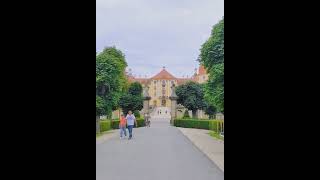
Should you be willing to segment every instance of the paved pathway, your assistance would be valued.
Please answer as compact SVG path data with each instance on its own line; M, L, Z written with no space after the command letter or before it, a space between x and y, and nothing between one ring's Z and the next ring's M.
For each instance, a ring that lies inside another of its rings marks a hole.
M179 130L197 147L205 154L223 171L224 171L224 141L216 139L207 134L210 132L207 130L200 129L186 128L182 128L178 127Z
M96 180L124 180L128 179L133 180L224 180L224 173L196 147L175 127L169 126L169 120L165 119L152 119L150 128L143 127L141 128L135 128L133 131L133 140L122 139L121 141L118 136L113 136L106 141L97 143L96 148Z

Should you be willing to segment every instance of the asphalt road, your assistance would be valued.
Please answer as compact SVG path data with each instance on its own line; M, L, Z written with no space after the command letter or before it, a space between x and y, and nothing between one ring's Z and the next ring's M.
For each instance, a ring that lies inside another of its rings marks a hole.
M150 128L143 127L133 129L133 140L124 139L120 140L118 136L96 145L96 180L224 180L224 173L186 138L177 128L170 126L168 120L160 119L152 119Z

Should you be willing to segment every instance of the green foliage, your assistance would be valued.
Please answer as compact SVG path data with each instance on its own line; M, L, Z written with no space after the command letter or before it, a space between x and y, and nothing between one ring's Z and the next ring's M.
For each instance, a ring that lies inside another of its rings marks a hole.
M96 94L96 115L98 115L105 114L107 110L106 102L104 101L103 97L97 96Z
M221 136L220 133L218 133L214 131L210 131L209 134L211 136L215 138L220 140L224 140L224 137Z
M120 121L118 120L112 120L111 123L111 128L114 129L119 129L119 125Z
M211 30L211 35L207 41L202 45L201 49L201 53L199 59L202 64L206 67L206 69L210 71L216 64L224 63L224 19L222 19L218 24L214 25L212 31Z
M216 132L221 132L222 128L221 125L223 121L219 120L208 120L190 119L175 119L174 122L174 126L179 127L190 128L203 129L212 130Z
M119 129L119 125L120 121L118 120L112 120L111 123L111 128L114 129ZM145 126L144 121L144 119L138 119L137 117L137 121L138 127L144 127Z
M139 127L144 127L145 126L145 122L144 119L137 119L138 128Z
M140 118L140 112L137 110L136 110L133 112L135 117L138 118Z
M125 58L121 51L113 47L107 47L100 53L96 54L96 115L106 115L104 114L110 115L112 111L118 108L119 100L124 90L127 85L127 80L125 74L125 69L127 65Z
M205 87L205 98L211 105L215 107L218 112L224 113L224 18L219 23L214 26L212 30L211 35L207 41L203 44L200 51L201 51L199 58L200 63L204 65L209 74L209 79Z
M174 126L188 128L205 129L209 129L209 120L205 120L189 119L185 119L179 120L181 119L177 120L178 119L174 120Z
M124 114L127 114L129 110L133 111L134 112L137 110L141 110L143 107L143 100L142 96L136 96L129 94L124 94L120 99L119 104L122 109Z
M106 131L111 130L111 121L109 120L101 120L100 123L100 132L102 132Z
M129 87L128 93L124 93L120 99L119 104L122 109L124 114L127 114L130 109L133 112L140 111L143 107L143 106L142 87L140 83L131 83Z
M210 104L206 102L206 106L204 108L205 113L208 115L209 115L209 119L213 119L215 114L216 114L216 108L212 105L210 105Z
M128 93L132 95L139 96L141 95L143 90L142 85L138 82L132 82L134 83L130 84L128 91Z
M211 120L209 123L209 130L210 130L220 133L222 130L222 125L223 121L221 120Z
M213 67L214 73L210 74L209 73L209 78L207 83L205 86L205 98L212 106L216 107L217 111L223 113L224 111L224 75L223 70L224 72L224 65L222 64L220 64Z
M197 111L195 110L202 109L206 106L205 105L203 87L204 86L200 84L195 82L190 81L185 84L181 85L176 88L176 93L178 97L177 103L180 104L181 104L189 110L193 111L193 113Z

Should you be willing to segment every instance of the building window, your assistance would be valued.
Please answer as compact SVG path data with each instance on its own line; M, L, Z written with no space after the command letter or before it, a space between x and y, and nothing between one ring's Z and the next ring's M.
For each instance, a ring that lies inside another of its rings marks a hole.
M166 106L166 100L162 100L162 106Z

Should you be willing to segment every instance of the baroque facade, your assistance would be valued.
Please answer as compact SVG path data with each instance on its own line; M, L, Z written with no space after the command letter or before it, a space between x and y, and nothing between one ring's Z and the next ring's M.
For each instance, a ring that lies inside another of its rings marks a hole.
M167 71L165 67L158 73L155 75L149 78L139 78L135 77L131 74L130 69L128 73L127 71L128 80L131 82L137 82L141 83L143 87L149 86L149 90L148 92L151 98L150 103L151 108L158 107L169 107L171 106L171 102L169 98L172 92L171 91L171 86L173 85L178 86L185 83L189 81L195 81L193 82L203 83L207 81L208 79L208 75L204 67L200 65L199 69L195 69L195 72L193 76L185 78L178 78L174 76L169 72Z

